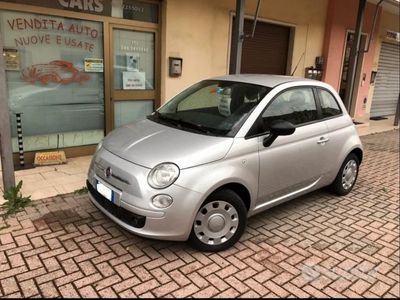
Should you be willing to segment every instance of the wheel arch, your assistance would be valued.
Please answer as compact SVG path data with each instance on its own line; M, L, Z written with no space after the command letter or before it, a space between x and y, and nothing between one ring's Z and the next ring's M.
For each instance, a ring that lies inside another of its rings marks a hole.
M349 154L353 153L354 154L356 155L358 159L360 164L361 164L361 163L363 159L363 153L362 149L358 148L354 148Z
M249 191L243 184L235 182L231 182L233 183L227 183L220 186L212 191L207 197L207 198L212 194L216 192L224 189L228 189L231 190L237 194L241 198L245 205L248 213L249 209L250 211L251 201L251 196Z

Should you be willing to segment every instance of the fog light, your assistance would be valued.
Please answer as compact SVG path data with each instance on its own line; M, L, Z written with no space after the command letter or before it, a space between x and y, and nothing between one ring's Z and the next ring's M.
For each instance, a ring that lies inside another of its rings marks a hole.
M173 200L171 196L163 194L161 194L153 197L152 202L153 205L158 208L166 208L170 206L172 204Z

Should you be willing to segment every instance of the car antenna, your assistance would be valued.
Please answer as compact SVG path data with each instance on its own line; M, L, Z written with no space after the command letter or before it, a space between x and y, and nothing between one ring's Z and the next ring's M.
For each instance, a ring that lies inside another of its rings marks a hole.
M305 51L304 51L299 59L299 60L295 68L291 74L290 76L294 76L293 75L297 69L298 66L302 58L305 54Z

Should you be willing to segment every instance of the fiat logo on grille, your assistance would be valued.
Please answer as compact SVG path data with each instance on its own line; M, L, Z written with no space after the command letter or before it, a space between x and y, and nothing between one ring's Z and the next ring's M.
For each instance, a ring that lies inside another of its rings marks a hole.
M107 178L109 178L112 174L112 169L109 167L106 168L104 173Z

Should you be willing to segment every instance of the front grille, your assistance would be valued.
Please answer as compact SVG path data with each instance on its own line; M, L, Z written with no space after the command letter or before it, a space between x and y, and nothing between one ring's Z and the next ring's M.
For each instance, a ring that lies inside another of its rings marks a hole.
M89 191L97 203L101 205L104 209L123 222L129 225L137 228L141 228L145 226L146 217L144 216L138 215L127 210L121 207L117 206L107 199L102 195L86 180L87 187Z

